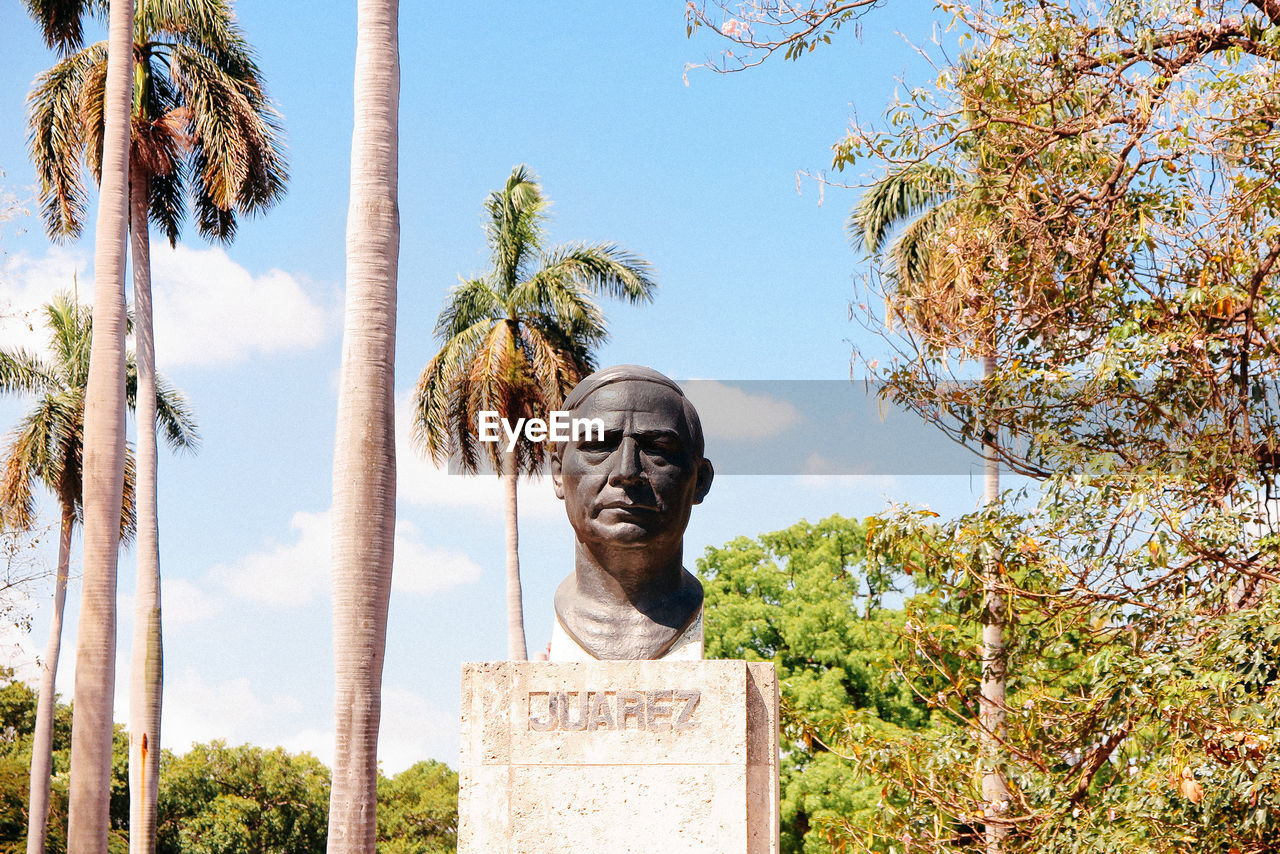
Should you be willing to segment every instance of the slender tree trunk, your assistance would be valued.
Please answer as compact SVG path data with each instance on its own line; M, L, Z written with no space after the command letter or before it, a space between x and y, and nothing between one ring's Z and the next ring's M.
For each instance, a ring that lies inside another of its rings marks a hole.
M108 63L104 109L105 125L99 205L95 238L93 335L84 419L83 499L84 513L84 557L81 606L78 621L67 851L73 854L105 854L108 845L110 783L116 643L116 578L125 453L125 272L128 206L128 167L133 47L134 0L110 0Z
M508 656L510 660L527 660L526 638L523 620L522 597L518 550L518 516L517 509L518 463L515 451L503 453L502 462L502 477L504 489L506 525L506 572L508 639Z
M1007 826L1000 821L1007 809L1010 794L1001 768L1002 744L1006 734L1006 665L1004 648L1005 606L995 561L989 559L985 565L982 643L982 673L980 707L980 742L982 761L982 788L986 817L998 819L985 824L986 854L1000 854L1007 831ZM984 450L984 505L994 504L999 498L999 460L995 437L996 425L988 423ZM983 358L984 381L994 375L996 368L995 356L988 355Z
M158 791L163 668L157 486L158 480L155 361L149 253L148 210L149 182L145 175L135 174L131 181L131 231L132 235L137 382L135 467L137 579L135 597L135 616L130 675L131 682L129 728L130 854L154 854L156 843L156 810Z
M54 605L45 657L41 673L30 769L27 854L44 854L47 835L47 823L51 782L54 717L56 702L56 676L60 652L63 618L69 569L71 540L75 517L73 504L63 503L62 510L58 560L54 596Z
M355 115L351 159L351 189L347 234L347 290L333 481L333 591L335 670L335 748L328 830L329 854L374 854L376 841L377 746L380 717L381 680L392 569L395 515L394 364L399 227L398 194L398 0L359 0L355 73Z

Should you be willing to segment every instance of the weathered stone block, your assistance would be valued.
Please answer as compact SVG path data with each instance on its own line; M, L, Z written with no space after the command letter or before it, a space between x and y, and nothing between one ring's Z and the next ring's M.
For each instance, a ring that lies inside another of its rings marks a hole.
M511 662L465 664L463 671L459 854L644 851L772 854L778 850L778 686L772 665L731 661L594 661L575 663Z

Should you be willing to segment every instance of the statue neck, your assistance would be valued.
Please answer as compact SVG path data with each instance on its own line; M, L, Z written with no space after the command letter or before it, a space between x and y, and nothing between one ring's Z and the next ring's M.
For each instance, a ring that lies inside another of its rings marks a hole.
M562 627L584 649L599 660L649 660L662 657L699 614L703 596L701 583L681 566L682 543L662 555L645 548L594 550L579 541L576 548L575 571L563 581L555 596L555 610Z

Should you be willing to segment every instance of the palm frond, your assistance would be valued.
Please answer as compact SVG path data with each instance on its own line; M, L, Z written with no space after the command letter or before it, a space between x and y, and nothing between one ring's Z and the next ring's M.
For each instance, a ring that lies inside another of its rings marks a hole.
M451 339L485 319L495 320L504 315L499 297L484 278L462 281L448 293L445 306L437 320L434 333L437 338L444 341Z
M35 523L35 500L33 488L34 481L41 477L43 469L38 453L38 443L34 442L27 431L21 427L10 436L6 450L5 462L0 484L0 520L5 528L23 531L31 530Z
M470 404L473 410L495 410L507 417L520 417L511 403L519 400L518 387L523 377L522 358L517 347L515 324L508 320L501 320L493 324L478 348L468 367L468 384L472 390Z
M184 162L179 162L174 170L167 174L152 175L149 181L148 218L168 240L171 247L175 247L186 215L185 201L187 188L186 181L186 167Z
M240 185L248 176L248 164L254 145L252 107L238 83L199 52L182 46L173 48L170 67L176 83L191 114L192 132L196 147L204 154L205 166L195 177L218 207L228 209L234 207Z
M225 240L235 233L232 211L252 214L268 208L282 197L288 176L279 116L264 98L258 77L237 77L194 48L179 44L172 51L171 72L189 112L194 167L190 175L197 198L198 225L206 236Z
M21 348L8 351L0 350L0 393L34 393L57 382L52 373L52 367L47 365L35 354Z
M191 145L189 109L173 102L173 92L167 92L163 77L153 70L141 76L147 83L141 111L133 116L131 122L130 173L150 180L182 172L182 164Z
M474 419L465 411L459 416L455 408L455 401L468 402L471 397L470 389L465 386L465 381L471 374L470 365L480 347L488 336L494 321L484 318L449 339L420 375L414 394L413 441L438 465L445 463L452 455L466 450L465 443L459 444L457 437L461 431L455 419L474 424ZM474 455L469 459L464 455L462 462L465 471L474 471L476 462Z
M194 452L198 450L201 440L193 408L186 396L169 381L163 374L156 374L156 415L157 429L163 437L171 450Z
M105 140L105 99L107 75L107 65L104 46L104 57L103 61L91 67L85 77L80 106L80 117L81 131L84 137L84 159L90 174L97 183L101 183L102 162Z
M221 208L203 181L192 181L194 197L193 203L197 228L201 235L228 244L234 239L237 228L236 211L232 208ZM191 176L203 175L210 168L207 160L201 152L195 152L191 160Z
M883 177L865 191L851 213L847 226L851 241L861 244L868 256L882 254L894 231L909 220L955 195L960 182L960 175L951 167L930 163L917 163Z
M485 204L488 215L485 225L494 266L494 277L500 292L505 293L514 288L540 247L543 236L543 224L549 203L543 196L535 174L523 164L514 169L503 190L490 193Z
M935 288L931 271L934 267L934 255L936 243L945 226L956 214L954 199L949 199L920 214L905 227L890 243L887 254L891 264L891 275L897 289L908 294L912 294L928 299L930 290Z
M138 6L136 14L136 30L142 38L151 38L161 34L168 43L177 43L198 50L236 77L260 77L251 49L240 28L231 5L223 0L148 0Z
M555 318L574 337L579 337L593 344L602 343L607 337L607 327L603 313L587 291L585 285L571 276L572 271L557 264L541 269L514 291L510 301L520 317L538 315Z
M556 271L570 280L582 283L595 293L636 303L651 302L657 288L651 265L643 259L614 244L579 244L554 249L544 258L542 269Z
M64 59L36 78L35 85L27 99L28 151L40 182L39 196L42 203L42 217L49 232L55 239L76 238L81 231L86 214L86 196L81 177L81 165L91 135L84 126L86 98L91 94L92 82L106 71L106 44L98 43Z
M525 319L526 324L537 329L541 335L557 349L562 351L579 366L581 372L584 376L596 370L594 350L608 339L607 329L603 327L584 326L570 322L555 314L531 313Z
M67 292L63 291L54 295L53 299L44 306L45 326L48 332L48 339L56 368L64 388L78 388L87 384L92 335L92 314L90 306L78 304Z
M466 382L471 392L463 410L467 413L477 413L483 410L497 411L501 417L513 422L531 415L527 401L529 385L524 357L517 344L518 325L509 320L501 320L493 325L472 360ZM475 427L459 424L468 427L457 435L462 446L475 442ZM501 452L497 443L487 445L488 455L495 468L500 469Z
M195 451L199 447L200 439L193 409L184 394L171 384L163 374L157 373L155 377L156 393L156 425L157 435L163 437L173 451ZM138 370L136 355L131 351L126 354L125 379L125 402L131 411L137 406Z
M534 381L540 389L540 395L548 410L558 408L575 385L593 369L588 349L573 346L574 342L567 341L560 327L555 324L545 324L530 322L521 326L521 334L525 350L528 354Z
M89 14L105 14L108 6L107 0L23 0L23 4L31 18L39 25L46 45L64 55L79 48L83 41L83 18Z
M121 543L126 546L131 543L136 532L136 460L132 443L126 443L125 450L124 475L119 533Z

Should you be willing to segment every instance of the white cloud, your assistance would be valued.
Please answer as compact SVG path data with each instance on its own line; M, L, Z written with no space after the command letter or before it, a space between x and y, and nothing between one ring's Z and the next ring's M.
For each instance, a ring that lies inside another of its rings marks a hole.
M862 492L875 492L882 493L886 496L902 491L903 485L898 477L890 475L872 475L837 472L832 470L833 464L828 463L820 457L811 456L806 460L805 467L807 471L815 469L825 473L809 473L792 477L791 482L802 489L811 490L843 490L853 487Z
M300 511L293 516L290 525L295 534L291 542L271 544L230 564L219 564L210 570L209 577L237 597L279 606L303 606L328 590L331 562L330 511L315 513ZM420 541L416 527L401 520L396 526L392 590L412 594L428 594L478 580L482 569L461 551L430 546Z
M294 754L303 753L310 753L331 769L335 744L335 735L332 729L325 730L309 728L283 740L280 745L286 751Z
M166 679L165 694L163 742L165 747L182 753L194 744L222 738L233 744L248 742L260 744L273 742L272 734L282 729L281 722L296 718L303 710L303 704L290 695L280 694L264 700L255 693L248 678L241 677L214 683L208 682L189 666L178 677Z
M239 363L251 357L303 351L322 343L334 326L335 308L315 301L316 286L278 268L255 276L231 259L223 248L193 249L180 244L175 249L159 241L152 244L152 274L154 299L157 357L163 365L214 365Z
M685 393L697 409L704 433L708 438L727 440L754 440L774 437L786 431L800 421L800 414L790 402L762 394L751 394L731 385L714 380L694 380L684 384Z
M417 529L410 523L403 521L397 523L392 588L405 593L427 595L453 586L475 582L481 576L481 568L464 553L451 549L427 546L416 539Z
M19 346L39 352L45 351L48 344L39 309L59 291L75 292L77 286L80 298L88 302L92 292L92 278L87 272L91 265L87 256L82 250L53 246L40 258L22 252L9 258L0 269L0 318L4 319L3 327L6 346Z
M232 365L250 358L309 350L324 341L337 326L337 293L317 294L323 288L277 268L256 276L237 263L220 247L200 249L158 241L152 244L152 281L158 360L163 367ZM89 256L82 250L51 246L41 257L19 252L0 267L0 316L15 315L4 324L6 342L43 351L46 337L37 311L59 290L71 291L78 281L78 294L84 302L92 301L93 283Z
M266 548L243 557L231 564L220 564L209 570L209 577L237 597L283 606L308 604L326 586L330 561L329 514L298 511L291 520L290 527L295 535L291 542L270 544Z
M852 465L846 462L833 460L815 451L807 457L802 466L802 471L805 476L856 475L866 475L865 465L860 467Z
M458 717L456 712L448 712L414 691L394 686L385 686L382 693L382 708L378 752L383 772L390 775L400 772L417 762L427 759L437 759L457 768L458 756Z
M166 629L194 624L219 615L224 609L224 603L222 599L201 586L186 579L175 578L163 580L162 597L163 620Z

